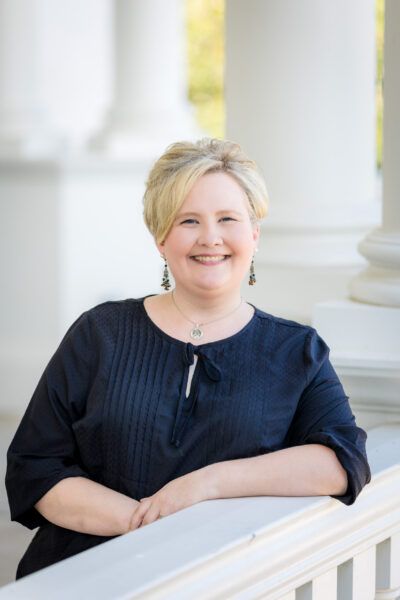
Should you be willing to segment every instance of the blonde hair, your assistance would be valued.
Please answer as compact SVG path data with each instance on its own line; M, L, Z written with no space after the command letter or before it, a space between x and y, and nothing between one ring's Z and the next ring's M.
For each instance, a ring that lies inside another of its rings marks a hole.
M268 196L265 183L254 161L248 158L238 144L233 142L210 138L205 138L195 142L178 142L170 145L153 166L149 174L146 184L146 189L143 200L144 204L144 219L147 227L157 242L164 241L187 195L197 179L206 174L216 172L224 172L232 176L242 188L247 196L249 204L249 213L252 221L256 222L266 216L268 208Z

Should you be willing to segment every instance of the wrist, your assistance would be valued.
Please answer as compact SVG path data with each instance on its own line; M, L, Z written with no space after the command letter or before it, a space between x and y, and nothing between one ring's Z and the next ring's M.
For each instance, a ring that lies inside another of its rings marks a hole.
M140 506L140 502L136 501L137 500L132 499L128 506L126 508L123 515L121 515L122 519L121 520L121 525L122 533L124 534L129 532L136 528L131 526L134 520L134 516L138 507Z
M201 475L202 480L201 484L201 488L204 492L204 496L201 500L207 500L216 499L220 497L218 483L219 479L220 467L219 463L216 463L205 466L197 472Z

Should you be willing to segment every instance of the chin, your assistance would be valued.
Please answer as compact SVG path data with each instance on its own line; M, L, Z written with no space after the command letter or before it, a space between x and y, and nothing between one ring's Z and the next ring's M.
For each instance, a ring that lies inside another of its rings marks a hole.
M195 287L200 290L213 292L224 291L232 287L232 283L228 280L228 281L217 280L212 281L208 280L208 281L195 282Z

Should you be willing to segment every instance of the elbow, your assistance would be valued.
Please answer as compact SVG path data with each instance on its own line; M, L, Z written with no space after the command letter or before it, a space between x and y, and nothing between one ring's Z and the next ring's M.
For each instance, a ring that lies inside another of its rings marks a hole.
M337 496L341 496L345 494L348 488L348 477L346 471L338 459L334 450L327 447L323 447L325 452L330 455L331 461L330 468L326 468L326 478L324 484L324 488L323 495Z
M34 507L40 515L42 515L45 519L49 520L49 515L52 511L52 499L49 495L49 491L34 505Z
M56 484L38 500L34 506L38 513L42 515L47 521L54 522L55 517L62 512L62 507L60 501L60 496L58 493L58 488L59 484Z
M335 453L334 454L335 467L334 472L334 486L335 490L333 495L341 496L345 494L348 488L348 476L346 471L337 457Z
M334 479L333 486L333 492L330 492L329 495L340 496L345 495L348 488L348 479L346 471L340 466L340 470Z
M328 496L341 496L345 495L348 488L348 482L347 475L346 473L342 476L341 474L335 475L326 479L320 489L317 495Z

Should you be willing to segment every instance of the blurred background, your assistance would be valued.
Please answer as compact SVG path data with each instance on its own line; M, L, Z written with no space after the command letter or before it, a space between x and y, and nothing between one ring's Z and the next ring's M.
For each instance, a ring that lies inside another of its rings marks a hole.
M271 313L316 326L331 347L333 362L343 380L360 423L366 427L399 414L399 350L396 335L400 307L399 250L400 215L394 199L400 188L393 157L398 156L398 142L389 134L399 126L400 87L394 73L399 51L385 48L385 105L388 116L383 126L384 0L321 1L303 0L121 0L0 0L0 262L1 267L0 356L0 473L4 474L6 449L43 369L69 325L84 311L100 302L161 292L162 262L142 219L142 197L148 169L168 144L178 140L214 136L236 140L257 162L266 179L270 197L270 212L262 227L262 240L256 262L257 286L242 291L245 298ZM10 580L30 534L18 525L10 524L4 486L0 484L0 585ZM386 0L394 23L400 20L395 0ZM382 154L386 157L382 175Z

